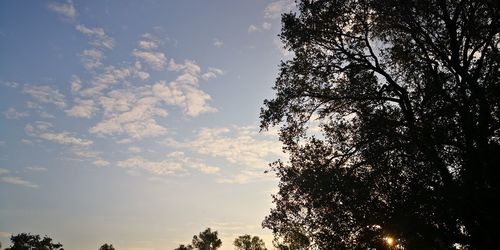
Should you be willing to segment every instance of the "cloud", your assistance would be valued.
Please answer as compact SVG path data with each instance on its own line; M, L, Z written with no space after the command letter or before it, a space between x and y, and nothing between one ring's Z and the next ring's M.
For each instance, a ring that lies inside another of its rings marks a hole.
M155 117L164 117L168 114L164 109L160 107L161 100L153 95L148 87L132 88L128 89L111 91L108 95L100 98L101 105L104 109L104 119L89 130L92 133L102 135L125 134L133 138L138 139L162 135L166 133L167 129L156 122Z
M60 108L62 108L66 107L65 98L65 96L59 92L59 90L51 86L42 86L44 85L37 86L25 84L23 88L23 93L25 93L31 96L36 100L39 102L44 103L48 103L53 104Z
M279 38L275 38L273 41L273 42L275 46L279 51L283 58L288 59L290 59L294 57L294 52L289 50L285 48L285 46Z
M6 119L18 119L29 116L29 113L27 112L20 112L15 109L15 108L12 107L7 110L3 112L4 115Z
M295 7L295 4L293 0L277 0L267 5L264 11L264 16L267 18L273 19L280 18L282 13L288 12L292 11Z
M201 75L202 79L207 80L214 78L215 78L220 75L223 75L224 73L221 69L210 67L209 67L206 73L205 72L202 76Z
M270 30L272 26L272 24L267 22L265 22L262 24L262 28L265 30Z
M69 115L69 116L83 118L90 118L96 109L94 101L90 99L84 100L76 98L75 102L76 104L70 109L64 111Z
M219 38L214 38L213 41L213 45L218 48L220 48L224 45L223 41L218 39Z
M177 81L171 82L168 84L164 81L160 81L155 84L152 89L154 94L160 98L166 103L170 105L174 105L183 108L183 112L189 116L195 117L203 113L214 112L217 110L207 104L211 99L209 95L201 90L191 85L186 84L182 84L182 82L186 83L187 82L193 83L192 79L189 81L186 79L179 79L178 77Z
M8 169L0 168L0 175L4 174L8 174L10 171Z
M88 70L92 70L98 68L102 66L102 62L101 62L104 57L103 52L99 50L95 49L91 49L87 50L84 50L80 55L83 66Z
M21 85L17 82L11 81L1 81L4 86L11 88L16 88Z
M128 148L129 151L133 153L138 153L142 152L142 149L138 147L134 146L132 146Z
M38 188L39 186L29 181L23 179L19 177L13 176L5 176L7 177L2 177L1 180L3 182L15 185L17 185L32 188Z
M248 127L210 128L203 128L199 130L195 138L186 140L181 142L171 139L166 142L169 146L176 148L190 150L200 154L218 158L222 158L231 163L239 165L251 169L265 169L270 161L283 156L281 143L274 138L259 135L257 127L250 126Z
M260 28L259 28L252 24L252 26L251 24L248 28L248 33L252 33L260 31Z
M141 36L141 40L139 40L138 44L140 49L149 50L153 50L158 48L161 43L162 43L160 39L157 38L149 33L146 33Z
M108 161L100 159L93 161L92 163L97 166L102 167L108 166L110 163Z
M54 142L59 144L85 147L91 145L93 141L80 138L74 136L68 132L63 132L57 133L50 130L52 124L45 122L37 121L34 125L28 124L25 127L25 131L27 135Z
M154 175L164 176L171 175L176 175L183 174L187 173L189 168L193 169L206 174L217 174L220 170L220 168L213 166L208 165L200 161L194 160L186 156L183 152L176 151L168 154L166 160L157 161L153 161L147 160L140 156L133 157L126 160L120 161L116 164L119 166L135 172L138 171L144 171Z
M167 64L167 59L164 53L161 52L143 51L135 49L132 53L136 58L140 59L150 66L154 69L159 70L161 70L165 68Z
M111 49L114 47L114 39L113 39L106 34L103 28L89 28L84 25L80 24L76 26L76 30L87 36L91 38L90 44L94 46L102 48Z
M82 82L80 78L78 76L74 75L72 76L71 85L71 92L74 93L78 92L81 88L82 86Z
M12 234L12 233L0 231L0 237L5 238L10 238Z
M260 170L261 171L253 170L244 170L232 176L217 179L217 183L238 184L246 184L255 182L276 180L275 179L273 175L264 173L264 171Z
M48 9L64 17L72 20L73 19L77 16L77 12L71 0L69 0L65 2L67 3L60 3L52 2L47 5Z
M43 167L35 166L29 166L31 167L27 167L25 168L31 171L47 171L48 169Z

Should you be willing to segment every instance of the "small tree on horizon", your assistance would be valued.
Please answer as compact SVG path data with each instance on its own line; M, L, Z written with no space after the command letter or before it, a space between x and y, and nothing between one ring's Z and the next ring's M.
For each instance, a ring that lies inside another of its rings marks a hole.
M22 233L10 236L10 239L13 245L4 250L26 250L37 249L50 250L64 250L61 243L53 243L51 238L44 236L43 239L38 235L33 235L29 233Z
M194 235L192 241L192 246L197 249L202 250L213 250L217 249L222 245L222 241L218 238L218 233L217 231L213 231L212 232L210 228L208 228L204 231L199 233L199 235Z
M109 245L106 243L100 247L99 250L115 250L115 249L112 244L109 244Z
M234 245L237 250L268 250L266 249L264 241L257 236L252 236L247 234L237 237L234 241Z

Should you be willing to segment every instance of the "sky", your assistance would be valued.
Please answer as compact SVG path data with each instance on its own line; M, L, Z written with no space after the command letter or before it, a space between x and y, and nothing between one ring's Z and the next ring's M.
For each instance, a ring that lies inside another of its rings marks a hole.
M208 227L218 231L223 242L222 249L233 249L232 242L236 236L246 234L256 235L266 240L266 246L271 247L271 232L261 228L261 222L272 207L271 194L277 190L277 181L272 172L265 173L270 162L284 157L274 129L259 133L259 113L264 99L273 97L272 86L277 75L279 62L291 56L282 46L278 37L281 27L279 14L293 10L293 0L265 0L73 1L55 0L43 1L7 0L0 3L0 241L4 247L9 245L9 235L25 232L49 236L69 250L97 249L103 243L110 243L120 250L159 249L173 249L180 244L190 243L192 236Z

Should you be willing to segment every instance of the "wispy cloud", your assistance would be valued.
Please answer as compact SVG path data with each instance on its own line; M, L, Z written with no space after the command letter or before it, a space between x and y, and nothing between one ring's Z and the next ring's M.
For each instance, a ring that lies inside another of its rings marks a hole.
M214 78L215 78L220 75L223 75L224 73L221 69L210 67L209 67L207 71L202 76L201 75L202 79L207 80Z
M34 166L30 166L25 168L28 170L33 171L38 171L36 172L43 171L47 171L48 169L44 167Z
M0 175L9 173L10 171L8 169L0 168Z
M75 136L68 132L61 132L59 133L51 131L52 124L45 122L38 121L33 125L28 123L25 127L26 134L35 137L42 139L60 144L85 147L91 145L93 141L85 139L79 138Z
M96 109L94 101L91 99L82 100L77 98L75 101L76 104L70 109L66 110L66 112L69 116L83 118L90 118Z
M282 13L288 12L292 11L295 7L295 5L294 0L277 0L267 5L264 11L264 14L266 18L274 19L280 17Z
M111 49L114 47L114 39L110 37L105 33L104 29L99 27L89 28L84 25L80 24L76 26L76 30L87 36L91 38L90 44L97 47Z
M224 45L223 41L217 38L214 38L213 40L213 44L215 47L220 48Z
M48 9L64 17L72 20L73 19L77 16L77 12L71 0L69 0L64 3L52 2L51 2L47 5Z
M46 103L53 104L60 108L62 108L66 107L65 96L57 89L51 86L45 86L41 85L37 86L38 85L33 85L25 84L23 88L23 92L31 96L36 100L41 103Z
M5 176L7 177L2 177L1 180L3 182L15 185L17 185L32 188L36 188L40 187L38 185L26 180L22 179L21 177L13 176Z
M261 29L256 26L252 24L252 25L249 26L247 31L249 32L247 33L252 33L260 31L260 30Z
M18 119L29 116L29 113L27 112L20 112L15 109L15 108L12 107L7 110L3 112L5 118L8 119Z
M98 68L102 66L102 62L101 62L104 57L103 52L99 50L95 49L87 49L89 50L84 50L80 55L83 66L88 70L92 70Z

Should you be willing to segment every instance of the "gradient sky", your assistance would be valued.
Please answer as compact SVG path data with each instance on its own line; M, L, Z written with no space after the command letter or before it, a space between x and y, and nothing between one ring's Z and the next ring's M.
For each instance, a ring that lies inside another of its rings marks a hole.
M218 231L223 241L222 249L233 249L232 242L237 235L248 234L261 236L269 247L272 236L268 230L261 229L261 222L272 206L270 194L276 190L277 182L271 173L264 174L268 163L283 156L275 131L258 133L259 111L264 99L273 96L271 88L277 75L280 60L289 56L282 48L277 35L280 29L280 13L293 9L292 0L273 0L70 1L11 1L0 1L0 242L7 247L10 235L25 232L50 236L70 250L96 249L103 243L111 243L120 250L135 249L172 249L183 243L189 243L193 235L209 227Z

